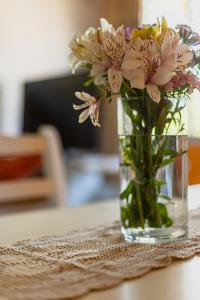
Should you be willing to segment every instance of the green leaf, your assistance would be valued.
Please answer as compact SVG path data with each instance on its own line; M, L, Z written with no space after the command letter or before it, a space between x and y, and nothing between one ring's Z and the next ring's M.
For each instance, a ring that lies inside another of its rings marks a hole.
M167 227L171 226L173 223L172 219L168 216L168 214L167 209L165 205L161 203L158 203L158 206L159 210L163 225L165 225Z
M121 210L121 220L124 227L127 228L126 221L128 218L128 211L127 207L123 207L122 205Z
M126 146L127 147L123 147L123 155L122 153L123 159L123 163L127 164L131 164L132 159L131 154L131 148Z
M180 154L176 151L171 149L164 149L160 151L163 155L169 156L174 155L175 156Z
M186 150L184 151L182 151L178 154L181 156L188 153L188 151Z
M167 183L163 180L153 179L151 179L150 182L152 185L160 187L161 186Z
M128 185L124 191L120 193L120 199L128 199L129 196L132 191L132 190L134 184L132 180L131 180Z
M124 110L131 120L132 120L133 114L133 112L131 108L128 103L129 100L122 100L124 99L121 100L123 105Z
M173 161L174 163L175 158L174 156L174 158L166 159L165 159L160 163L159 168L162 168L172 163Z
M163 133L166 123L168 114L169 113L170 105L171 105L168 101L162 109L159 115L157 125L155 130L156 134L160 135L161 134Z
M89 87L93 82L93 79L91 78L87 80L83 83L84 88L85 87Z
M169 201L173 200L171 198L165 195L161 194L160 193L159 197Z

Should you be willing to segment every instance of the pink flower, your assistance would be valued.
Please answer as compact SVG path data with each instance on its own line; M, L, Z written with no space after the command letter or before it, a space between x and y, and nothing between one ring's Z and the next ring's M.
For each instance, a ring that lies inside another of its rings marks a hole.
M188 73L186 75L186 81L189 86L190 84L190 93L192 93L194 89L198 89L200 92L200 82L196 76L190 71L188 71Z
M116 31L113 28L111 32L108 32L108 31L104 33L105 38L103 41L103 45L105 52L106 56L110 59L111 63L111 64L107 71L109 85L110 85L112 92L117 93L120 91L121 86L123 78L121 70L121 65L123 58L125 50L126 44L124 28L124 26L120 26Z
M85 102L84 104L78 106L74 104L73 107L76 110L78 110L86 108L80 115L79 118L79 123L82 123L90 116L92 122L94 126L100 126L99 121L99 109L100 101L93 97L87 93L83 92L76 92L75 94L77 98Z
M200 44L200 35L198 33L194 32L190 26L186 25L179 25L175 27L179 30L179 34L182 40L186 43L194 47L195 46L199 46Z
M185 69L187 65L192 59L193 55L188 46L184 44L179 44L179 35L174 31L168 28L159 43L156 39L147 40L143 40L139 37L134 40L129 46L126 51L124 59L122 64L123 74L125 78L129 80L132 88L142 89L146 88L149 95L155 102L160 102L160 92L159 87L160 87L166 84L173 78L176 73L176 71Z
M200 83L196 76L190 71L186 72L188 73L178 72L177 72L175 76L166 84L161 88L163 88L165 92L170 92L178 88L182 88L187 86L188 84L189 86L189 93L192 93L194 89L196 89L200 90Z
M163 90L167 93L172 92L174 88L172 81L171 81L167 83L163 86Z
M160 92L157 86L168 82L174 75L172 71L174 67L174 57L168 55L162 60L159 49L158 45L155 40L142 40L141 38L137 38L134 42L127 50L122 64L123 74L125 78L129 80L132 88L142 89L146 88L149 95L154 101L159 102L160 100Z

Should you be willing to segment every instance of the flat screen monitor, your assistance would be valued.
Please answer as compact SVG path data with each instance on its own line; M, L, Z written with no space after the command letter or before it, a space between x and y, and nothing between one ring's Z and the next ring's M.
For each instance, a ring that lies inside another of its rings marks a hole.
M24 88L24 109L23 128L23 132L36 132L39 126L45 124L50 124L55 126L58 130L61 136L62 142L65 149L70 148L74 148L96 149L98 142L98 137L99 129L93 126L89 119L83 124L78 124L78 118L80 111L74 111L72 103L81 104L80 100L76 99L75 94L76 91L83 91L83 90L92 94L96 94L95 87L92 85L88 87L83 87L83 84L88 78L87 74L80 74L78 75L72 75L56 78L33 82L26 82Z

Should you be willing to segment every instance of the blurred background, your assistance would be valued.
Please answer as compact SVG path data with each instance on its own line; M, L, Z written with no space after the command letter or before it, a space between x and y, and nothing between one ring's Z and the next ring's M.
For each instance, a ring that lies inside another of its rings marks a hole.
M196 32L200 32L200 21L199 15L200 4L198 0L91 0L0 0L0 132L5 135L14 136L25 133L36 133L42 125L49 124L57 129L60 143L65 177L66 196L65 203L71 206L81 205L88 202L116 197L119 191L118 174L116 102L104 107L101 112L101 128L94 128L89 121L82 125L78 124L78 114L72 109L72 104L75 100L74 92L83 90L95 93L95 87L83 88L83 83L87 78L87 74L83 73L72 75L67 59L69 52L68 44L74 32L82 32L90 26L99 26L99 18L103 17L109 20L115 27L122 24L137 25L144 23L152 23L164 15L172 26L185 23L191 25ZM200 143L199 108L200 94L195 93L189 107L189 114L188 131L191 137L190 148L190 184L200 183ZM3 156L0 160L0 180L11 180L41 173L41 163L38 157L12 159Z

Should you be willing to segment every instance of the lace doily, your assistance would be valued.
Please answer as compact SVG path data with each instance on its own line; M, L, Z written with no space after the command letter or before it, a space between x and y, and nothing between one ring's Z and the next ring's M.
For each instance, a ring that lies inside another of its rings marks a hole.
M19 242L9 247L0 247L0 299L7 300L43 300L70 299L84 294L90 291L103 289L114 286L127 279L132 279L143 275L155 268L159 268L167 266L177 259L186 259L200 253L200 209L190 213L190 238L184 241L177 241L168 243L156 244L140 244L128 243L123 240L120 234L119 223L115 223L108 226L104 226L85 230L67 233L63 235L43 237L37 240L27 240Z

